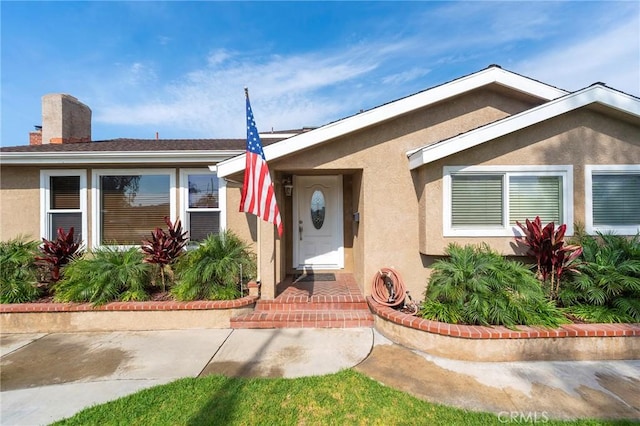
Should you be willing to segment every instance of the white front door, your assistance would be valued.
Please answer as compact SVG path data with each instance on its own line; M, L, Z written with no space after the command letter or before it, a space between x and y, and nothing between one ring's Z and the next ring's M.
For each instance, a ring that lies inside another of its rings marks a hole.
M294 176L294 192L293 209L294 229L293 266L297 269L340 269L344 267L343 230L342 175L334 176Z

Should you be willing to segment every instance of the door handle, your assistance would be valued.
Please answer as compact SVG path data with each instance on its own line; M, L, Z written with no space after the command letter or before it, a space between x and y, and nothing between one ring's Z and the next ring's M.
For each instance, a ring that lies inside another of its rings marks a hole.
M303 223L300 219L299 224L299 240L302 241L303 239Z

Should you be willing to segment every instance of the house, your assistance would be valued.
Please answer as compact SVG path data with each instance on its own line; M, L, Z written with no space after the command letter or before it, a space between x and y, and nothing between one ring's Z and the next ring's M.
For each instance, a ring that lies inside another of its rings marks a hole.
M141 232L148 232L162 215L183 219L192 235L199 236L227 227L253 243L258 254L263 299L275 298L277 283L301 270L340 270L352 273L364 294L370 294L370 281L379 268L392 266L400 272L409 290L418 295L424 292L431 264L443 254L448 244L486 243L505 255L522 255L514 245L515 221L540 215L542 220L568 224L569 236L578 222L589 232L609 231L632 236L640 231L640 99L598 83L571 93L493 65L483 70L323 126L270 139L262 138L284 225L284 234L280 239L273 226L238 211L244 166L243 140L158 141L121 140L48 144L12 147L0 150L2 172L0 237L4 240L22 234L49 236L56 226L76 224L87 246L136 243Z

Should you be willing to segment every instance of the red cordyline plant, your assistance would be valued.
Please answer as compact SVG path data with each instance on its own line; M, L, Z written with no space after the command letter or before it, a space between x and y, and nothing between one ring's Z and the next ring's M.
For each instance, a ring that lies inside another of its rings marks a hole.
M74 240L74 227L70 227L69 232L65 233L64 228L57 228L57 238L53 240L42 239L43 243L39 249L44 256L37 257L36 259L48 263L50 268L51 281L56 282L60 279L61 268L75 258L79 254L80 243Z
M167 216L164 220L168 228L167 232L157 226L151 233L151 239L142 241L141 248L145 255L145 262L157 265L160 271L163 292L166 291L165 278L165 270L168 266L176 261L183 253L188 240L186 236L188 232L183 232L181 222L178 218L174 225Z
M516 223L525 234L515 239L529 248L529 254L537 259L537 277L550 285L550 296L553 301L557 298L559 290L561 278L564 272L568 270L576 272L573 266L577 258L581 255L583 250L581 246L577 245L565 245L564 237L566 230L566 224L562 224L556 230L554 222L549 222L544 228L538 215L532 222L527 218L524 226L516 220Z

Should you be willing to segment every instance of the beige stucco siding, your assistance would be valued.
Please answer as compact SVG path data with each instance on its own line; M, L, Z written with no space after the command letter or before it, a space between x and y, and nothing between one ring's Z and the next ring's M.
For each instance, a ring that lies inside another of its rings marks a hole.
M4 166L1 171L0 178L0 241L6 241L22 235L30 239L40 239L40 176L39 168L19 166L10 167Z
M257 239L256 228L256 216L239 212L241 193L241 186L228 181L226 190L227 196L226 216L227 228L232 231L244 241L250 244L253 250L255 250L255 243Z
M423 254L440 255L449 243L455 242L461 245L486 242L504 254L515 254L511 244L514 240L509 237L478 238L443 237L443 198L442 179L444 166L492 165L497 166L573 165L573 201L574 223L585 223L585 189L584 185L585 165L616 164L640 164L640 127L627 121L619 120L587 108L583 108L475 147L421 167L415 174L425 188L420 199L421 236L420 249Z
M421 297L426 280L425 260L418 250L419 244L420 215L419 200L422 189L408 167L407 151L446 137L450 137L530 107L529 103L504 97L501 93L489 90L480 90L447 102L423 109L396 119L270 163L270 168L281 172L301 175L317 173L340 174L348 176L352 186L350 205L354 212L359 212L361 220L357 224L352 222L351 215L344 214L352 233L345 236L345 246L351 246L351 256L346 252L347 261L351 260L355 277L362 286L365 294L370 294L370 284L375 273L380 267L393 267L397 269L414 295Z

